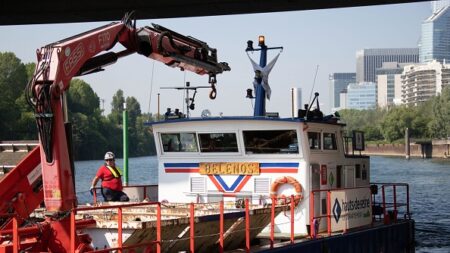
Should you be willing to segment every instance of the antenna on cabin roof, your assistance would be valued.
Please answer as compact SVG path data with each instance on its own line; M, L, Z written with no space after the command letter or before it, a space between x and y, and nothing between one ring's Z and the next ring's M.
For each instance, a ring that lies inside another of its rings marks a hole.
M309 99L310 105L312 104L311 100L314 89L315 84L318 71L319 67L319 64L318 66L317 64L315 73L312 86Z
M186 82L186 85L183 87L162 87L159 89L166 89L185 90L186 92L186 97L185 101L186 109L186 117L189 118L190 116L190 110L194 110L195 108L195 97L197 93L197 89L212 88L209 86L190 86L190 82ZM193 96L191 98L189 92L191 90L195 91L194 92Z

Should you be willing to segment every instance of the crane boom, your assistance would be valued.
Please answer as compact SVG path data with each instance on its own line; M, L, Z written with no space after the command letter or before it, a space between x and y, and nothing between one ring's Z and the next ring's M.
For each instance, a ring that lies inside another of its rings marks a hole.
M48 216L45 221L33 230L45 235L41 241L32 238L28 245L33 252L49 251L54 252L69 252L70 226L67 216L71 209L77 206L73 170L69 156L69 144L70 129L67 125L66 109L64 105L64 93L69 87L73 77L96 72L115 62L120 58L135 53L162 62L168 66L190 71L200 75L208 75L211 87L215 94L216 75L229 70L228 63L217 62L217 51L198 39L181 35L161 26L136 28L128 13L121 22L114 22L80 34L47 45L37 50L37 63L33 77L27 85L26 94L29 104L34 108L39 137L39 148L32 152L6 177L0 183L5 194L0 194L0 229L0 252L10 252L12 244L2 244L6 234L11 233L11 219L5 218L4 213L9 217L16 216L20 222L26 223L27 217L44 201ZM89 243L84 239L76 238L77 245L89 247ZM118 42L126 49L118 52L110 51Z
M164 27L156 25L136 29L128 15L120 22L113 22L107 25L46 45L36 52L38 61L34 76L27 88L30 100L35 109L40 141L43 176L44 197L46 208L50 211L61 211L68 210L75 205L76 198L73 187L73 183L69 183L73 176L70 167L66 133L64 129L64 114L62 104L63 92L69 88L71 79L75 76L87 74L101 70L105 66L116 62L119 58L136 53L164 63L169 66L191 71L200 75L208 75L211 86L215 91L216 75L230 69L227 64L218 62L216 49L210 48L206 43L194 38L181 35ZM118 52L109 52L117 42L123 45L125 50ZM99 55L103 50L108 52Z

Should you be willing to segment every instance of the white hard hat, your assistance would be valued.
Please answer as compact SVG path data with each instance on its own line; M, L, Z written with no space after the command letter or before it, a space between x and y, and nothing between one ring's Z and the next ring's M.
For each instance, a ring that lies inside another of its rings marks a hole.
M106 152L105 157L104 155L104 160L116 159L115 158L115 156L113 152Z

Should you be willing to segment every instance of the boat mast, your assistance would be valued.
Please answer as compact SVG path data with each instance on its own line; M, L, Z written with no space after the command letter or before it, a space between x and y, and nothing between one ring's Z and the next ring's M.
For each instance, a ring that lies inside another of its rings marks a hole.
M255 79L257 83L255 90L255 94L256 98L255 99L254 116L265 116L266 111L265 107L266 103L266 92L262 84L262 73L255 70ZM267 64L267 51L274 49L283 49L283 47L267 47L265 44L265 40L264 36L259 36L258 41L258 46L261 48L253 48L253 41L249 40L247 43L247 47L246 52L252 51L260 51L260 60L259 67L264 68Z

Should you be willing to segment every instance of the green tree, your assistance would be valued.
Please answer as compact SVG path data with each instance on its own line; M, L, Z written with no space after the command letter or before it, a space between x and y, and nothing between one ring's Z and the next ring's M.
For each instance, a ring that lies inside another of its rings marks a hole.
M137 118L141 115L141 111L139 102L133 97L127 97L126 100L126 104L128 119L128 133L129 151L130 155L134 156L139 155L138 146L141 141L138 137L137 126Z
M38 138L36 122L34 115L34 108L31 107L26 100L25 91L23 90L20 95L15 102L17 107L20 112L20 119L16 122L15 127L15 131L18 135L15 139L30 140L37 140ZM26 74L26 79L28 83L33 76L35 67L35 63L28 63L23 66L25 66Z
M27 74L27 80L29 81L33 77L36 65L35 63L26 63L25 66Z
M71 114L71 119L73 123L72 132L73 145L74 155L75 159L101 159L101 158L107 149L109 140L101 133L98 129L101 123L99 122L97 117L93 116L90 117L78 112L76 112Z
M137 119L141 114L141 110L140 105L136 98L134 97L127 97L126 100L126 105L128 113L129 123L131 125L136 126Z
M404 138L404 133L406 128L410 128L410 134L412 138L423 138L427 136L426 131L427 119L422 117L424 115L419 115L420 109L416 107L399 106L391 109L387 114L381 124L382 133L385 139L391 142L400 139Z
M23 94L27 81L27 74L25 66L15 55L14 53L8 52L4 53L0 52L0 115L2 115L2 120L0 120L0 139L20 139L20 134L15 131L16 123L21 117L20 107L16 104L16 100Z
M120 88L115 94L113 97L111 104L111 112L108 116L108 117L112 123L119 125L123 124L122 123L123 104L125 103L125 100L123 92Z
M447 138L450 134L450 87L445 87L442 91L442 93L436 97L434 99L431 103L432 112L431 113L431 120L429 121L428 128L431 136L435 138Z
M105 152L107 151L112 151L114 152L116 156L121 157L123 154L123 147L122 128L117 125L112 123L108 118L104 117L102 119L103 123L100 130L103 135L106 138L107 142L105 148L104 146Z
M363 110L347 109L339 111L340 116L342 121L347 124L346 131L346 135L350 137L353 130L357 130L364 131L366 140L380 140L384 138L381 133L380 124L386 112L387 111L379 109Z
M100 101L98 96L92 89L89 84L79 79L75 79L71 81L70 88L68 92L68 106L72 112L76 112L81 113L88 116L92 115L99 110Z
M17 140L37 140L38 138L38 132L36 123L34 115L34 112L30 110L30 111L21 112L21 114L20 119L16 122L15 131L17 134Z
M153 135L148 126L145 126L145 122L147 121L148 117L147 115L142 115L137 118L136 128L137 134L137 138L139 141L137 144L136 151L138 155L154 155L156 154L156 150L155 143Z
M370 126L366 126L361 130L363 130L365 139L369 141L373 141L382 140L383 138L383 136L380 129L378 125L368 125Z
M429 123L432 119L432 100L430 100L422 103L416 107L412 107L408 108L413 118L411 124L410 134L412 138L427 139L432 137L429 130L428 129L428 125Z
M71 80L71 85L67 93L67 100L70 120L72 123L72 135L74 155L75 159L99 159L107 149L109 140L105 134L105 128L104 124L108 124L103 118L101 114L99 99L88 83L78 79Z

